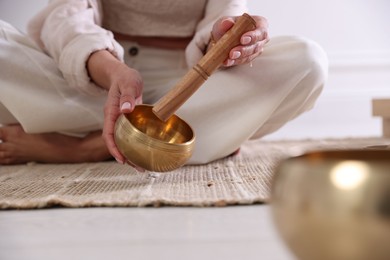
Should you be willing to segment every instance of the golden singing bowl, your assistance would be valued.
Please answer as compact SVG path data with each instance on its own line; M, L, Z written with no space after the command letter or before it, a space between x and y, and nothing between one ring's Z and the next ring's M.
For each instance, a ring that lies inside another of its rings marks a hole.
M195 140L195 136L191 127L184 121L174 114L165 122L159 119L152 111L152 106L146 105L138 105L130 114L122 114L118 119L115 126L115 141L118 148L123 155L132 163L140 167L150 171L162 172L171 171L184 165L192 155Z
M292 157L282 161L276 170L271 191L271 206L273 219L277 229L285 243L300 260L390 260L390 150L368 149L360 150L347 150L308 152L300 156Z

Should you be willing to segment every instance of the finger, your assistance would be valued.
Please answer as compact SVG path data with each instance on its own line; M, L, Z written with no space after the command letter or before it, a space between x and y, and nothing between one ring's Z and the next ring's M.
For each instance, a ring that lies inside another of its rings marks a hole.
M263 40L262 42L258 42L254 44L247 46L242 46L236 47L231 50L229 54L229 58L234 60L239 59L244 59L247 57L259 52L263 49L265 43Z
M124 156L119 152L115 143L114 136L115 125L116 121L120 114L120 113L117 102L115 100L117 99L112 99L108 98L105 106L104 113L105 121L104 119L103 131L102 136L110 153L119 163L124 164L125 160Z
M236 65L236 60L230 59L226 59L223 63L222 65L225 67L230 67Z
M134 89L135 88L125 89L124 93L121 93L120 98L119 105L120 103L120 112L123 113L131 113L134 108L137 102L136 100L137 98L137 92L136 94Z
M263 51L263 46L261 45L255 45L256 47L251 47L252 50L253 48L255 49L250 51L244 56L243 54L242 58L236 59L228 59L222 64L226 67L229 67L243 64L252 62L255 58L259 56Z
M253 55L254 54L258 54L258 55L262 54L265 45L269 40L268 39L261 41L249 46L238 46L232 49L229 54L229 59L231 60L235 60L235 62L230 62L228 61L224 64L227 64L236 65L244 63L239 60L246 60L246 58Z
M138 72L134 71L134 75L132 79L131 86L127 85L119 86L119 90L120 100L119 99L120 109L121 113L130 113L134 108L136 104L140 102L140 97L142 101L143 79L139 76Z
M135 105L141 105L143 103L142 96L142 94L140 97L136 98L135 103Z
M126 159L119 151L115 142L115 134L113 128L115 131L115 125L116 121L120 114L114 112L113 115L109 112L105 115L107 119L105 122L103 132L103 137L106 143L108 149L112 156L116 159L118 163L123 164L125 163ZM131 96L122 96L121 99L122 104L120 110L121 113L129 113L133 111L135 106L142 104L142 95L135 99ZM142 172L142 168L134 165L137 170Z
M246 34L243 34L240 41L242 45L250 45L255 43L261 41L265 40L269 38L268 33L268 22L266 18L259 16L253 16L253 17L256 21L256 29L245 33Z
M146 170L136 165L130 161L128 159L127 164L129 165L139 172L145 172Z
M268 39L268 34L269 33L258 30L254 30L256 31L251 31L244 34L243 35L240 40L240 43L243 45L252 45L265 40Z
M248 57L254 54L256 49L256 45L252 45L247 47L241 48L243 47L238 48L238 47L232 50L231 51L228 59L224 61L223 65L226 67L229 67L242 64L246 61Z
M229 30L232 28L235 22L235 20L231 17L222 17L215 23L214 23L212 31L213 38L217 41Z
M111 155L115 158L118 163L123 164L124 164L126 160L124 156L121 154L116 145L115 141L115 137L113 129L116 127L106 122L103 128L103 132L102 136Z
M258 53L256 53L252 55L243 60L239 61L239 64L236 65L245 64L252 63L260 54Z

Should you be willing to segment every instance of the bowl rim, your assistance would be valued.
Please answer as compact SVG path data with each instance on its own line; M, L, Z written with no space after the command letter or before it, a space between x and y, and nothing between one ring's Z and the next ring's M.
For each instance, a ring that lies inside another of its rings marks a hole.
M172 143L164 141L161 140L148 135L145 133L141 131L135 126L130 121L127 116L130 114L126 114L122 113L119 117L123 118L117 122L120 124L128 124L132 129L134 131L138 134L133 136L140 141L143 142L148 145L154 147L164 148L181 147L190 149L190 147L195 141L195 133L192 127L184 120L180 117L174 114L173 116L175 116L191 130L192 136L188 141L181 143ZM151 109L154 107L151 105L141 104L143 105L138 105L135 107L140 106L147 107ZM177 151L180 152L184 152L182 151Z
M309 151L305 151L298 154L292 155L286 159L306 159L311 160L309 159L316 160L346 160L365 161L369 162L370 161L390 161L390 149L365 148L345 148L341 149L326 149L322 150L318 149Z

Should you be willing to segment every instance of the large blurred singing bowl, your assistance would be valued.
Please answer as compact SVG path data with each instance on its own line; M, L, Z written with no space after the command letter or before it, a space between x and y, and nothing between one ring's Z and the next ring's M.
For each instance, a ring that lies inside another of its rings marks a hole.
M115 141L118 148L123 155L131 162L136 165L149 171L162 172L171 171L184 165L192 155L194 145L195 137L194 133L190 126L176 115L171 116L166 122L161 121L152 111L152 106L146 105L138 105L130 114L122 114L116 122L115 129Z
M300 156L292 157L282 161L276 170L271 192L271 206L273 219L277 229L283 239L294 254L301 260L390 260L390 150L381 150L363 149L361 150L348 150L313 152L308 152Z

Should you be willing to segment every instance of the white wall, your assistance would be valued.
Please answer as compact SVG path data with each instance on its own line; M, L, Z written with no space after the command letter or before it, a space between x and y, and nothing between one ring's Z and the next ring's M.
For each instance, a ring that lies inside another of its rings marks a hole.
M270 30L272 34L300 34L305 35L316 40L327 49L333 53L347 50L351 52L372 51L385 51L389 52L390 48L390 1L386 0L312 0L296 0L292 1L278 0L267 1L263 0L248 0L249 6L252 12L265 16L270 20Z
M25 31L25 27L29 19L35 14L44 6L48 3L48 0L0 0L0 19L6 21L10 23L21 31Z
M390 15L390 0L296 0L292 1L278 0L267 1L263 0L248 0L250 12L267 17L270 22L270 35L293 34L306 36L320 43L328 54L330 65L329 81L314 110L304 115L285 127L272 137L296 136L301 137L314 137L326 131L329 136L338 136L379 135L381 131L381 119L371 117L371 99L375 97L390 97Z
M299 137L315 137L325 133L330 136L373 135L379 135L381 131L380 119L371 117L371 98L376 97L390 97L390 14L390 0L296 0L292 1L280 0L248 0L250 13L262 15L268 18L270 25L270 35L294 34L308 37L320 43L328 54L330 62L330 73L327 85L315 108L310 112L292 122L270 138ZM0 0L0 18L9 22L24 31L27 20L48 2L46 0Z

